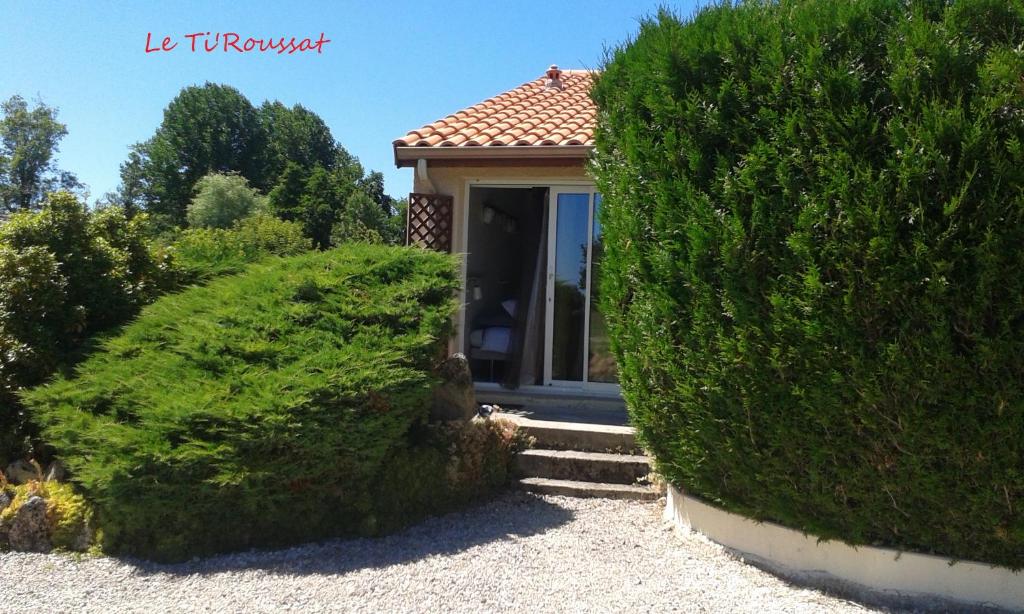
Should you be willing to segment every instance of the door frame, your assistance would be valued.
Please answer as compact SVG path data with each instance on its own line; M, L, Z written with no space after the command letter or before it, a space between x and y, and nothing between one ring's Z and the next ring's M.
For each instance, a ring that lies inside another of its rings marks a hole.
M598 193L592 178L561 178L538 176L508 177L483 175L464 178L462 189L455 202L457 218L461 227L456 244L460 254L461 284L459 295L460 308L456 318L457 329L455 341L458 352L462 352L465 345L466 310L464 309L468 279L467 265L470 192L474 188L548 188L548 216L552 214L551 198L556 189L572 193L589 193L591 200L588 217L590 223L588 233L593 236L593 195ZM547 316L550 311L546 304L545 309L544 369L542 385L520 387L525 392L532 390L556 390L570 394L575 390L585 394L621 397L620 383L586 382L586 363L584 367L584 382L570 381L553 384L550 379L549 333L552 328ZM591 273L590 266L592 246L592 240L588 250L586 327L584 360L586 361L589 348L589 333ZM554 234L549 219L548 242ZM489 385L477 382L475 386L485 388ZM551 249L547 256L551 257Z
M594 223L597 189L593 183L586 186L566 184L554 184L548 186L548 220L546 292L544 342L544 362L543 377L544 385L559 388L573 388L597 392L616 392L620 390L619 383L597 382L589 382L589 356L591 313L593 282L592 278ZM582 380L553 380L552 375L554 324L554 304L558 198L559 194L586 194L588 198L585 292L582 353Z

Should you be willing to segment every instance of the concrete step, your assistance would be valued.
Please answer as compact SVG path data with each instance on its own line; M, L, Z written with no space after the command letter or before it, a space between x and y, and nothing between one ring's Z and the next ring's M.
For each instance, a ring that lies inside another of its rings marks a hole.
M627 453L637 451L635 431L632 427L596 424L536 420L510 414L501 414L501 417L511 420L517 424L522 431L535 439L535 448L605 452L614 451Z
M515 460L515 470L520 477L535 478L533 477L605 483L632 484L651 473L650 460L647 456L570 450L530 449L517 454Z
M584 498L602 498L643 500L647 501L659 498L660 494L654 487L611 483L600 483L532 477L519 480L518 484L520 488L534 493Z

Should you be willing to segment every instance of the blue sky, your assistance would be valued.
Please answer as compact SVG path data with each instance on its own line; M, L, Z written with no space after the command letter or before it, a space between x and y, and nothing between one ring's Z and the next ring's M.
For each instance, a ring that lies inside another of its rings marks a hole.
M6 0L0 10L0 98L18 94L56 106L70 133L61 144L59 163L89 185L93 199L114 188L129 145L150 137L161 120L163 107L184 87L209 81L234 85L255 104L273 98L289 105L299 102L324 118L336 138L368 168L384 172L389 193L400 196L410 189L411 171L395 169L389 142L407 131L541 75L551 62L566 68L598 67L606 46L619 44L636 32L639 18L665 5L684 15L692 14L694 2L603 1L315 2L63 2ZM190 53L185 33L202 32L237 32L244 37L317 37L322 31L331 41L320 55ZM182 43L170 53L144 53L148 31L156 41L167 35Z

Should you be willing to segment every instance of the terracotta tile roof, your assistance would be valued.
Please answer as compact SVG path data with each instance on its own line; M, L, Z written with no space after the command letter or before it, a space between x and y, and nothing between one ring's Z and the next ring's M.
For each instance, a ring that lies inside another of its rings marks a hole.
M592 146L596 109L589 95L593 72L580 70L563 70L560 74L562 89L545 87L548 79L543 76L506 92L413 131L393 142L394 147L487 147L510 146L520 147L535 146Z

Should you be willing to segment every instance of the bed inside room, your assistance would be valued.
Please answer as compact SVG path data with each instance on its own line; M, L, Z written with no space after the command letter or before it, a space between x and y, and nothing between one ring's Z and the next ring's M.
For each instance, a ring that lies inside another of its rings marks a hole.
M467 229L466 292L464 348L475 381L498 383L508 388L541 383L543 368L544 315L546 255L547 188L520 187L473 187L470 191Z

